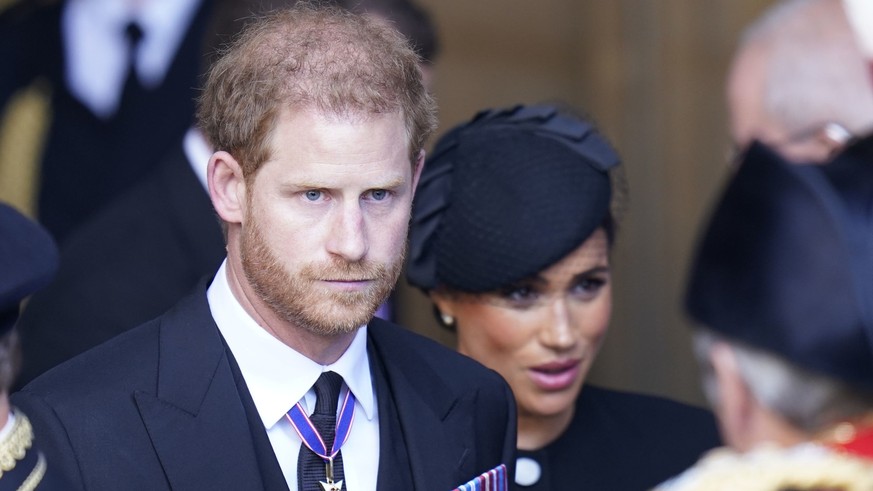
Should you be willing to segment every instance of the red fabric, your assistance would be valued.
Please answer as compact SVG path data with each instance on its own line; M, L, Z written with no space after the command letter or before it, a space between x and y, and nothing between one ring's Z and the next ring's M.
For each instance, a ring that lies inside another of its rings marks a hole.
M843 452L870 460L873 460L873 427L867 427L859 430L853 439L845 443L830 442L831 447Z

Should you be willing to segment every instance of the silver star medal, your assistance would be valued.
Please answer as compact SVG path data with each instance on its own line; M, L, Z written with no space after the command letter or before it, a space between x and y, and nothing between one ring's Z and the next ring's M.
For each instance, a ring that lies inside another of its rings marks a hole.
M334 483L333 476L334 475L333 468L333 458L329 458L325 463L326 467L326 482L319 481L324 491L342 491L343 481L344 480L340 480Z
M320 482L321 485L324 491L341 491L343 484L343 479L335 483L328 479L328 482Z

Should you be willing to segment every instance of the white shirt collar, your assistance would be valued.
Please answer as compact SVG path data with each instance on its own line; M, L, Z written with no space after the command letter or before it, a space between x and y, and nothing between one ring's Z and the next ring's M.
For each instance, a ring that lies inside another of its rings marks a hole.
M183 140L183 148L186 156L194 172L204 189L208 194L207 172L208 164L212 154L212 149L200 130L195 127L190 127L186 133Z
M15 411L10 408L7 421L5 425L0 430L0 442L4 442L11 432L15 425L16 416L15 415Z
M292 349L268 333L246 312L233 294L227 280L225 259L206 293L213 317L238 364L262 421L267 429L279 422L293 405L302 400L309 413L314 406L314 397L305 398L323 370L331 370L339 373L358 401L368 420L375 418L375 398L366 346L367 340L366 325L361 327L346 352L334 364L323 366Z
M124 2L117 0L70 0L65 4L62 16L62 34L67 63L65 67L68 88L78 99L100 117L109 118L117 109L128 64L128 46L124 32L128 23L132 21L139 23L145 34L138 49L136 67L139 80L146 88L154 88L162 83L191 25L202 0L153 0L145 2Z

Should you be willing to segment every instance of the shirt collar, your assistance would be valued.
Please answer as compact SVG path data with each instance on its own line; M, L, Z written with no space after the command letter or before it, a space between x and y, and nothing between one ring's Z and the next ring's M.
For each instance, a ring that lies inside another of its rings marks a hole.
M259 325L244 309L233 294L227 280L225 259L206 293L213 318L238 364L263 424L269 429L279 421L293 405L302 400L323 371L332 370L341 375L349 389L355 396L368 420L375 418L375 398L366 346L367 340L366 324L359 329L349 347L334 364L323 366L294 350L271 335Z
M200 130L195 127L190 127L185 134L183 141L183 149L191 167L204 189L208 194L208 187L207 176L208 164L213 152L211 147Z

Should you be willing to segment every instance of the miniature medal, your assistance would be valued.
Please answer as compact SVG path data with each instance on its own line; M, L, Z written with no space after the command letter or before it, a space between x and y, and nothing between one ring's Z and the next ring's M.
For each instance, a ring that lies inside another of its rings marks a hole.
M325 464L326 476L326 482L319 481L324 491L342 491L343 480L339 480L338 482L334 482L333 477L334 477L333 466L333 457L327 459Z

